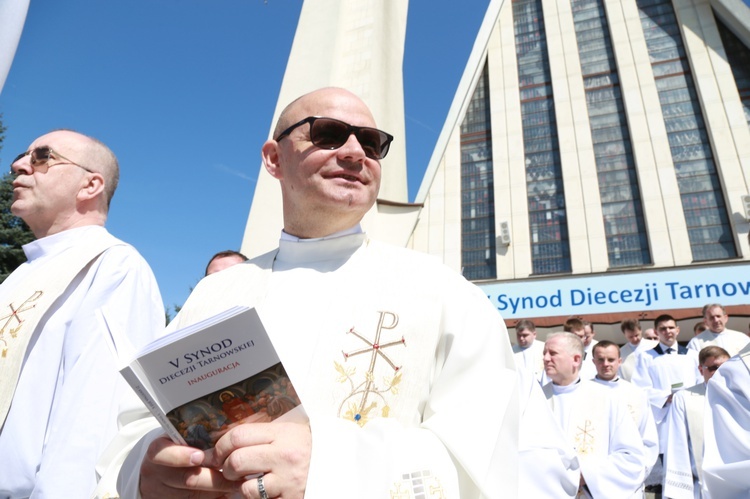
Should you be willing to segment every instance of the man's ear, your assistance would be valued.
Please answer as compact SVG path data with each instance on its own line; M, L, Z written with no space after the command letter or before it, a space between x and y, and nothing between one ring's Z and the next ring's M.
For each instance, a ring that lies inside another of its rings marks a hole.
M78 198L81 200L91 200L102 194L105 188L105 182L103 174L96 172L85 175L85 180L81 183L83 184L78 193Z
M277 141L273 140L268 140L263 145L261 151L262 160L265 168L271 176L279 180L283 178L283 174L280 163L279 145Z

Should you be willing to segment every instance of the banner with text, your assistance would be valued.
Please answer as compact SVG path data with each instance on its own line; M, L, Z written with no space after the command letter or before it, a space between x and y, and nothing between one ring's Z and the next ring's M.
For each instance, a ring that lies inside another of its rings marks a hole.
M715 302L725 305L745 305L750 303L750 264L732 265L645 272L636 272L580 277L515 281L479 285L505 319L517 319L553 316L645 311L703 307L706 303Z

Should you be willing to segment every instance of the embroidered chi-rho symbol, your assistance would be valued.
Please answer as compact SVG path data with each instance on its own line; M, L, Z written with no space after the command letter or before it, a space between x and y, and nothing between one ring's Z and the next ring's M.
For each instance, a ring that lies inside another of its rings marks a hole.
M11 312L0 318L0 322L5 321L0 329L0 340L2 343L2 352L1 357L6 358L9 348L8 338L5 335L7 331L12 339L16 338L24 320L18 315L36 307L36 301L43 295L43 291L36 291L17 308L14 307L13 303L7 304Z
M575 439L578 455L584 455L593 452L595 443L595 430L594 426L590 420L585 420L583 427L578 426L576 436L575 434Z
M365 355L369 355L369 364L363 380L355 381L356 367L345 367L337 362L334 362L339 382L343 383L348 381L351 387L350 393L344 400L338 409L340 418L346 404L346 410L343 417L352 420L362 427L372 417L371 412L382 403L381 416L388 417L390 408L384 395L388 393L398 394L397 386L401 380L401 372L402 366L397 365L385 350L400 345L406 347L405 338L382 342L383 331L396 329L399 319L396 313L384 311L379 311L379 318L373 340L369 339L352 327L345 334L355 336L367 346L347 352L342 351L345 362L354 357ZM377 366L384 363L389 366L394 375L384 377L381 384L377 384L375 372Z

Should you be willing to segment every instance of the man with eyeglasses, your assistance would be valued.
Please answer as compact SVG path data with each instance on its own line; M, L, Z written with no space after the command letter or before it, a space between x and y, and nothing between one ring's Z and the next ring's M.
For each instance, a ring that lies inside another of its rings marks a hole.
M23 247L27 260L0 285L0 426L0 497L90 497L96 485L95 460L116 433L120 398L131 392L117 371L115 355L96 312L103 309L109 321L115 321L131 335L115 342L115 348L129 349L147 344L164 325L164 307L151 269L134 248L110 235L104 227L120 171L114 154L100 141L72 131L58 130L39 137L10 164L14 175L12 212L27 222L37 239Z
M666 422L667 436L667 447L664 451L664 460L665 476L662 490L664 497L679 499L688 499L708 497L701 492L702 482L702 465L704 434L704 420L705 398L707 384L719 367L731 357L726 350L717 346L707 346L699 352L699 368L704 381L692 387L676 392L671 403Z
M426 255L369 240L359 223L375 203L381 179L381 163L393 137L378 129L369 108L355 95L340 88L325 88L305 95L291 103L280 115L273 137L261 147L265 170L280 182L284 225L277 250L203 278L170 328L188 325L236 304L256 306L309 417L309 423L256 423L237 426L222 437L211 452L175 445L158 430L137 443L119 472L121 497L135 497L139 488L142 498L183 497L202 489L201 497L223 497L232 493L251 498L366 498L434 496L464 498L517 496L518 426L517 378L507 332L502 318L480 290L459 275Z

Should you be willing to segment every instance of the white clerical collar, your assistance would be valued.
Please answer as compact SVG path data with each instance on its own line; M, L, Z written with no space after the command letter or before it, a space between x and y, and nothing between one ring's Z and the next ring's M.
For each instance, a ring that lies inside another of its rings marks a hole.
M643 340L637 344L635 344L628 342L628 345L631 346L632 349L635 350L639 348L639 346L641 346L643 342Z
M605 380L596 375L594 379L594 380L599 382L603 384L612 385L616 384L619 380L619 377L616 377L611 380Z
M88 225L59 232L33 241L23 246L23 250L29 262L48 255L54 255L58 254L62 251L71 247L85 237L87 233L103 231L107 230L103 226L95 225Z
M705 332L708 332L711 336L712 334L712 339L716 339L721 333L717 333L707 329Z
M281 233L280 240L284 241L305 243L306 242L314 242L324 240L332 239L349 235L363 233L362 226L358 224L351 228L336 232L327 236L316 238L300 238L288 233L282 229Z
M579 386L581 381L580 376L576 381L568 385L558 385L552 382L552 386L553 394L557 395L562 394L570 393L576 390Z

